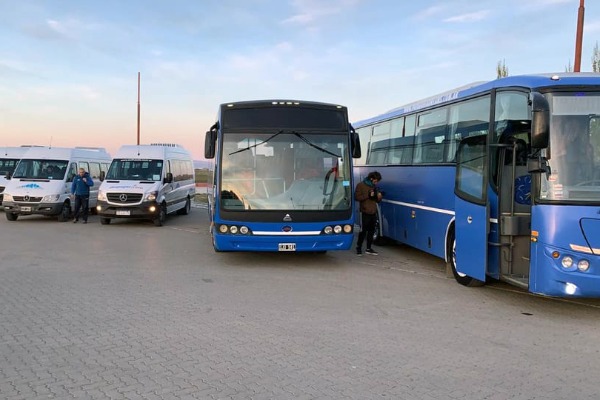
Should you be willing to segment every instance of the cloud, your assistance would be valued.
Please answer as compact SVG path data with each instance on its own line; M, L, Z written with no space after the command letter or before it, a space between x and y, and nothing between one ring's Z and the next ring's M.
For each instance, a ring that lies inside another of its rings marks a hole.
M315 0L294 0L292 3L292 7L298 12L280 22L283 24L309 25L330 16L344 13L355 6L359 4L361 0L331 0L327 1Z
M484 20L490 13L489 9L476 12L468 13L447 18L443 20L444 22L459 23L472 22Z

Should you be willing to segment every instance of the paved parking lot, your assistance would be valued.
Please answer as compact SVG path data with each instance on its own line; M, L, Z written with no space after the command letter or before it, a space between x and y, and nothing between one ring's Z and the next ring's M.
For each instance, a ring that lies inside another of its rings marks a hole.
M214 253L210 243L206 210L195 208L189 216L172 216L161 229L148 222L119 222L103 227L94 215L88 225L65 223L39 217L24 217L9 223L0 212L0 399L303 399L597 399L599 385L595 374L600 366L600 305L593 301L564 301L533 296L499 283L479 288L464 288L446 276L442 261L400 246L379 247L380 256L357 257L351 252L330 252L324 255L294 254Z

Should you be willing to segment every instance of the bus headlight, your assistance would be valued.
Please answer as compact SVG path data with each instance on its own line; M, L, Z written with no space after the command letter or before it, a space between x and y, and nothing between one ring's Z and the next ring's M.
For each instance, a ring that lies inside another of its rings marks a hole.
M240 227L240 233L243 234L247 234L249 231L248 227L244 226Z
M347 224L349 225L344 225L344 232L347 233L351 233L352 231L352 225L351 225Z
M585 260L580 260L578 263L577 267L579 271L584 272L588 271L588 270L590 266L589 261Z
M158 192L157 191L153 191L149 193L146 196L145 200L149 201L153 201L156 200Z
M51 195L47 195L42 198L41 202L44 203L49 203L58 202L59 198L60 198L60 194L55 194Z
M331 234L333 230L331 226L326 226L324 229L324 233L327 234Z
M239 231L238 230L237 226L232 226L230 228L230 232L233 234L235 234Z
M573 263L573 259L569 256L564 256L561 262L564 268L568 268L572 267Z
M334 232L334 233L338 234L342 232L342 227L338 225L337 225L333 228Z
M227 225L220 225L219 228L220 233L224 233L223 234L227 233L228 229Z
M101 201L105 201L107 200L106 193L103 191L99 191L98 194L98 200Z

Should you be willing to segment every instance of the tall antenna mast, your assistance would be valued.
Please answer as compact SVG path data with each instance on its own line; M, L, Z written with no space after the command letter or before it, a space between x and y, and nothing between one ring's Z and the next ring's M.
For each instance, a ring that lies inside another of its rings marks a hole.
M140 143L140 72L138 72L138 91L137 110L137 144L139 147Z

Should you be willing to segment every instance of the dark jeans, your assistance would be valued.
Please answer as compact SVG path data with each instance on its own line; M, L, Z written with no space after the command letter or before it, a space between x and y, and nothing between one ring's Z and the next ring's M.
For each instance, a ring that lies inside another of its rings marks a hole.
M373 238L375 231L376 222L377 214L371 214L361 213L361 229L358 236L357 245L357 249L362 249L362 244L366 236L366 248L369 249L372 247Z
M88 218L89 204L89 195L75 195L74 210L74 217L77 221L81 215L82 220L86 222Z

